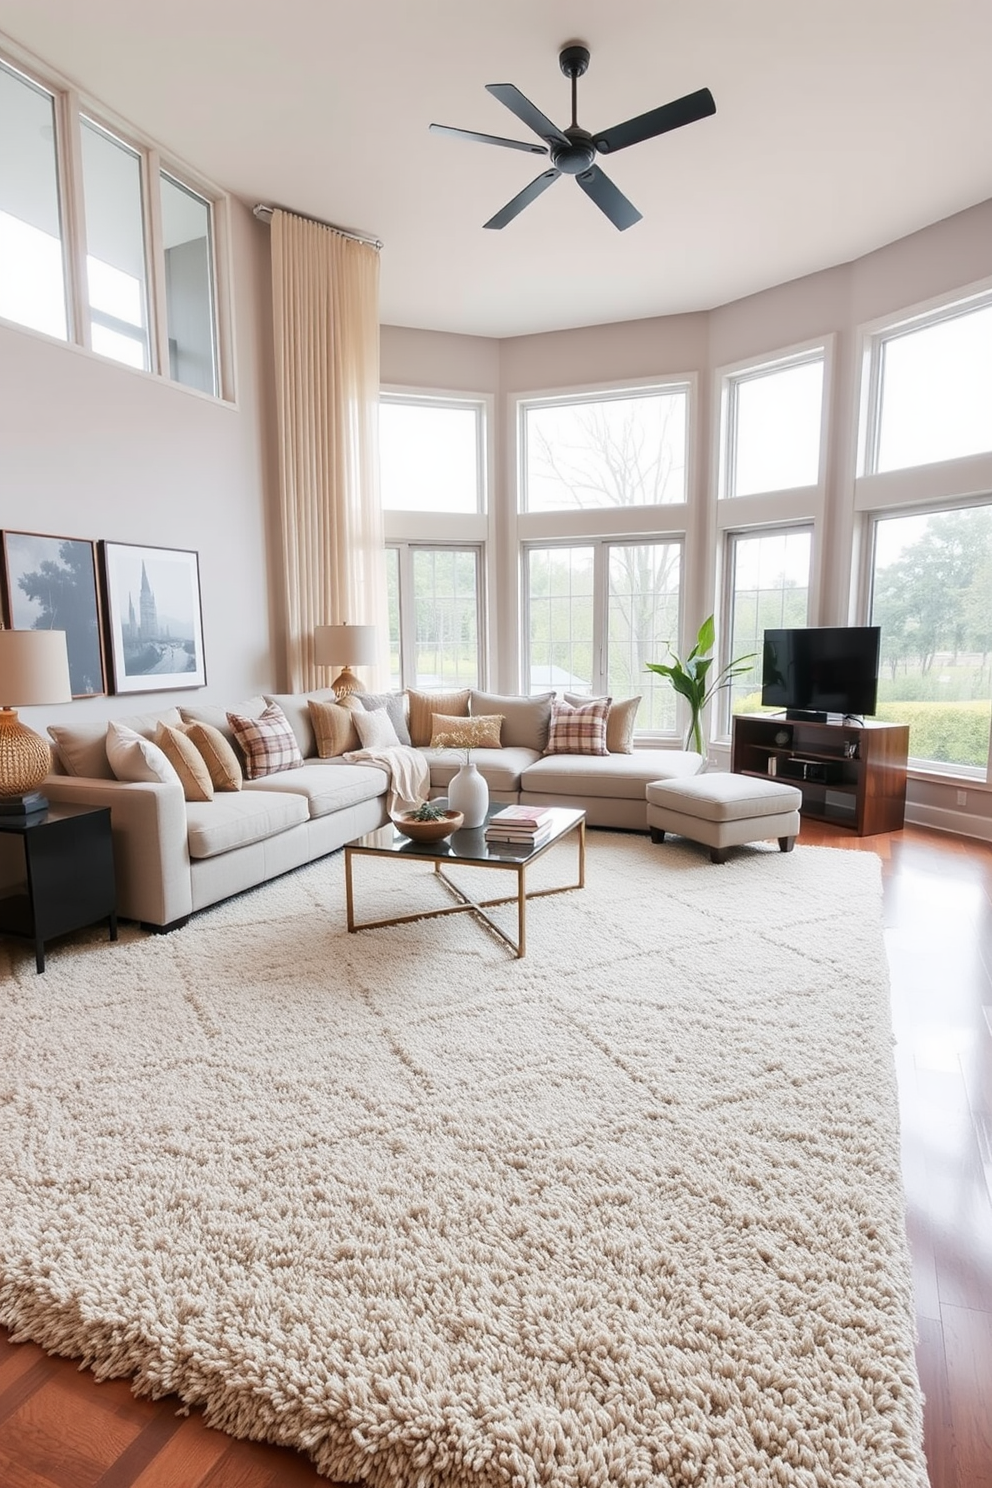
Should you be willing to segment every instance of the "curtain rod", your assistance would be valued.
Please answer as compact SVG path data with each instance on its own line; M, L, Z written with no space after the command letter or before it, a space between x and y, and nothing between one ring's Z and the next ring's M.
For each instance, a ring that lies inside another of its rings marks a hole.
M292 214L326 228L346 238L361 242L370 246L377 250L381 250L383 246L382 241L370 234L343 228L335 224L302 213L292 212ZM256 218L268 224L271 220L275 208L270 205L259 203L253 207L253 213Z

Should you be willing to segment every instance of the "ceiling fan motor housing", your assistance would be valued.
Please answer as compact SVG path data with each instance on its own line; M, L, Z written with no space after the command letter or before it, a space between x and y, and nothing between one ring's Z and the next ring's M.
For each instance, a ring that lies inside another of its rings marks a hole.
M577 126L570 126L563 131L570 141L568 146L553 143L550 148L552 162L560 172L572 175L578 175L589 168L594 162L596 151L589 133Z

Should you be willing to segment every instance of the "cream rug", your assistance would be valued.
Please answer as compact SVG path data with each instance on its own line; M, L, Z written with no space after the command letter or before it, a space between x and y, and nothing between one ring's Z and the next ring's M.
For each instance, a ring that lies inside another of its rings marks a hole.
M409 1488L639 1488L901 1488L926 1484L898 1156L897 1117L877 860L867 853L754 847L715 868L701 848L591 833L586 891L539 900L529 909L529 957L519 962L469 916L346 935L340 854L201 916L179 935L152 939L133 929L114 947L94 934L53 948L43 977L26 950L0 942L0 1317L20 1335L82 1360L100 1375L135 1375L137 1390L200 1402L219 1429L302 1447L328 1477ZM363 918L433 903L443 890L420 865L359 861L355 896ZM575 858L565 843L543 861L566 878Z

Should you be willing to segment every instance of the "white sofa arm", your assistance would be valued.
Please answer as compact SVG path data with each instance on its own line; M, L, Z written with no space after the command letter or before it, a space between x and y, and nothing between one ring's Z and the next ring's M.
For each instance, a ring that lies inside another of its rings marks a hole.
M192 911L192 899L185 802L180 786L154 783L138 783L51 774L40 788L51 802L110 808L119 915L160 927L184 920Z

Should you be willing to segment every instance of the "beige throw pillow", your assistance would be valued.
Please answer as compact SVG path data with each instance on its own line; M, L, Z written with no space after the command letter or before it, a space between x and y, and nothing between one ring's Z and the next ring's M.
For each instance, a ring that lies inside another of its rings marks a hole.
M241 790L243 783L243 773L236 753L221 731L211 725L202 723L191 723L182 725L184 732L205 763L214 791L229 792Z
M192 802L202 802L212 800L215 793L210 774L205 762L193 743L181 729L161 724L156 734L155 742L166 756L178 775L183 788L185 800Z
M309 715L315 738L318 757L322 759L335 758L361 747L354 719L355 713L361 710L361 704L346 696L341 702L308 700Z
M353 713L354 724L359 736L362 748L372 750L400 746L400 741L393 723L386 708L374 710L363 710Z
M463 718L468 716L469 689L459 691L424 693L408 689L409 709L409 728L412 745L417 748L430 746L433 731L432 719L434 714Z
M611 703L607 719L607 732L606 736L607 748L610 753L633 754L633 738L636 716L641 698L641 696ZM564 701L574 707L583 706L588 703L601 700L565 692Z
M182 788L178 774L162 750L155 743L122 724L112 722L107 725L106 746L107 758L114 775L120 781L131 782L169 784Z

